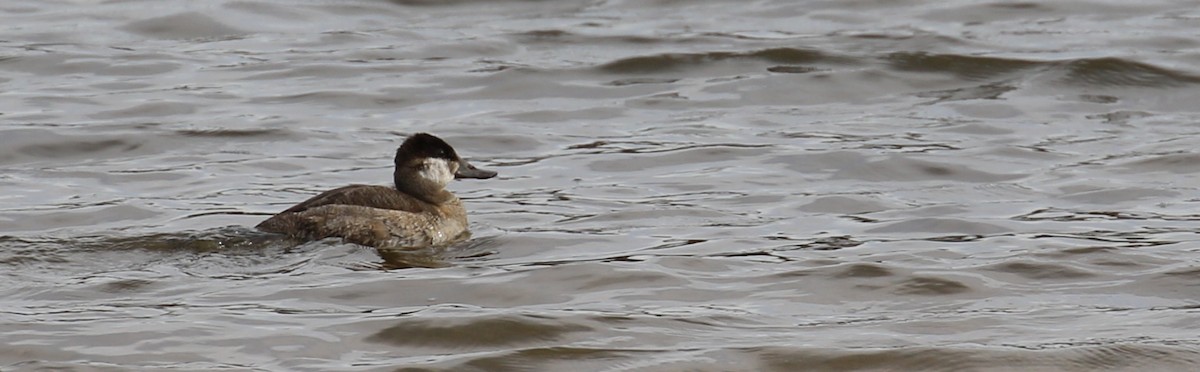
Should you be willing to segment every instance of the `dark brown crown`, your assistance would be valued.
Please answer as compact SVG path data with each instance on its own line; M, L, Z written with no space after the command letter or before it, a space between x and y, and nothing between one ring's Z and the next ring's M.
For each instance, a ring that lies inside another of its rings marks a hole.
M427 133L417 133L408 137L397 150L395 161L398 166L403 159L424 158L436 158L445 159L451 161L458 161L459 157L451 146L443 140L437 137Z

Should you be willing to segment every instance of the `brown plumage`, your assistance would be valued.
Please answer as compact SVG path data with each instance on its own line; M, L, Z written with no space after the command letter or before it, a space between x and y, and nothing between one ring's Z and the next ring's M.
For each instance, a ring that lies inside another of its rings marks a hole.
M453 178L491 178L497 173L476 168L459 157L452 147L439 138L425 133L418 133L411 136L399 147L395 158L394 187L371 185L349 185L324 192L279 213L257 225L258 230L284 234L299 239L316 240L331 237L340 237L347 242L376 247L418 247L447 244L469 236L466 211L459 199L444 188Z

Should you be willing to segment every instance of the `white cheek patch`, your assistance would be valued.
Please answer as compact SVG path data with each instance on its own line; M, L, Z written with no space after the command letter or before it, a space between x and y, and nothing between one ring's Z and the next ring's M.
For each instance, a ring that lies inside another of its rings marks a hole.
M454 171L451 167L451 162L445 159L433 158L429 158L424 160L422 168L418 173L422 178L442 185L443 187L451 182L454 178Z

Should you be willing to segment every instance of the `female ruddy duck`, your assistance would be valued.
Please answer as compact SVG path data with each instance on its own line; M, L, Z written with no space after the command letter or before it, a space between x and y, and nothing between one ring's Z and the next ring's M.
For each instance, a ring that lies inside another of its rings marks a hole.
M285 234L294 238L317 240L329 237L339 237L348 242L375 247L421 247L447 244L469 237L466 211L459 198L444 188L454 178L470 178L487 179L495 176L496 172L476 168L461 158L451 146L438 137L423 132L409 136L398 149L395 156L394 187L374 185L351 185L329 190L285 210L258 224L256 228L262 231Z

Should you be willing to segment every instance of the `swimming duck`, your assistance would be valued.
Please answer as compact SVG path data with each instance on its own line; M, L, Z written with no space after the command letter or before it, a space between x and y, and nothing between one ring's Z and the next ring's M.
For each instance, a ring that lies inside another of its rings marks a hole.
M462 159L450 145L438 137L425 133L417 133L408 137L396 151L393 187L378 185L349 185L324 192L281 212L258 224L256 228L262 231L285 234L293 238L316 240L337 236L348 242L380 248L399 247L422 247L448 244L469 237L466 211L460 199L445 188L450 181L457 178L487 179L496 176L496 172L477 168Z

